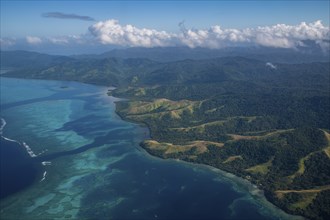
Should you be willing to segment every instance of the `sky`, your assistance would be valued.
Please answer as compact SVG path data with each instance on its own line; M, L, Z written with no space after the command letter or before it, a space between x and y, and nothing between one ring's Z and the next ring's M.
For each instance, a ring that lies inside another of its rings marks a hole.
M185 46L192 48L196 47L219 48L230 46L255 45L286 48L301 46L304 40L313 40L323 47L330 46L325 40L329 40L329 1L301 1L297 0L275 1L148 1L63 1L31 1L1 0L1 33L0 37L1 49L5 50L22 49L56 53L95 52L112 48L125 47Z

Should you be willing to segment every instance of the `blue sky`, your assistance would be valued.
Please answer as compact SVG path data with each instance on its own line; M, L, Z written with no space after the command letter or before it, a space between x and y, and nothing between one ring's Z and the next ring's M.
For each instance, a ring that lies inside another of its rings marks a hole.
M1 38L21 39L31 36L41 38L58 36L79 35L90 34L89 26L90 27L99 21L105 21L111 19L117 20L121 26L130 25L140 29L154 29L158 31L165 31L169 33L180 33L178 23L184 20L185 28L195 30L206 29L217 25L224 29L236 29L255 28L259 26L270 26L278 24L297 25L302 22L311 23L321 19L324 26L329 26L329 1L14 1L7 1L1 0ZM91 17L96 20L90 21L72 19L44 18L42 14L51 12L59 12L65 14L72 14Z

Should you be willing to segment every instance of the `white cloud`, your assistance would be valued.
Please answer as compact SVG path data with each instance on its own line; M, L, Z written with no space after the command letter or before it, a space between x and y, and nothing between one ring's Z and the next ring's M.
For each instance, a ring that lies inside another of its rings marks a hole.
M240 30L238 29L223 29L219 26L214 26L207 30L187 30L181 41L185 44L191 47L197 47L195 46L217 48L230 45L251 44L259 45L268 47L291 48L301 45L303 40L312 40L321 45L321 44L325 39L329 39L329 28L322 25L321 21L316 21L316 22L308 24L304 22L298 25L294 26L279 24L273 26L269 26L253 28L248 28ZM203 35L199 34L203 32Z
M329 38L329 27L324 27L320 20L315 22L307 24L304 22L300 23L299 25L293 26L283 24L279 24L269 27L259 27L255 30L256 34L256 43L265 46L281 47L286 48L291 48L299 45L303 45L301 41L305 40L322 41Z
M42 42L41 38L37 37L29 36L26 37L26 42L30 44L34 44L34 45L42 43Z
M103 44L110 44L126 46L139 46L143 47L166 46L171 46L171 41L175 36L164 31L157 31L153 29L148 29L144 28L142 29L135 27L131 25L127 25L121 26L117 20L109 20L105 21L101 21L89 27L90 32L94 36Z
M49 41L54 44L68 44L69 42L69 40L65 37L52 37L48 38Z
M299 24L295 25L278 24L271 26L266 26L253 28L237 29L223 28L218 25L213 26L207 29L198 29L186 28L183 22L180 23L181 32L168 32L145 28L139 28L129 24L122 25L116 20L108 20L98 22L91 26L86 34L61 36L43 37L43 38L31 36L22 39L6 38L0 38L0 44L2 49L25 48L26 46L51 47L80 47L82 48L103 47L101 44L112 46L145 47L187 46L191 48L201 47L206 48L221 48L231 46L243 46L247 45L254 46L262 46L280 48L293 48L306 47L313 45L312 42L320 46L324 51L328 53L330 46L330 30L328 26L324 26L321 21L309 23L303 22Z
M246 44L255 45L259 45L268 47L289 48L294 48L303 45L303 40L311 40L323 47L329 47L329 43L324 41L330 39L329 28L325 26L319 21L307 24L303 22L298 25L291 25L279 24L271 26L267 26L254 28L236 29L223 29L217 25L207 29L187 29L183 26L182 33L170 33L163 31L158 31L153 29L139 28L132 25L122 25L116 20L108 20L106 21L101 21L89 27L90 32L97 40L103 44L107 44L136 47L137 46L145 47L166 46L174 46L178 45L187 46L192 48L196 47L217 48L228 46L234 46Z
M87 44L91 44L93 43L90 38L90 34L88 35L69 35L63 36L49 37L45 39L43 39L43 43L44 41L46 42L57 45L67 45L82 44L86 45ZM92 40L95 41L95 39Z

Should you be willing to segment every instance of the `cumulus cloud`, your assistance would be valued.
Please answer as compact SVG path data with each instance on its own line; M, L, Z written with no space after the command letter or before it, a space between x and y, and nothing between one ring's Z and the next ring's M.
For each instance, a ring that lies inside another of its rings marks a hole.
M69 14L58 12L47 12L49 13L45 13L40 16L47 18L51 18L68 19L76 19L86 21L95 21L95 19L91 17L87 16L78 15L74 14Z
M41 38L37 37L29 36L26 37L26 42L29 44L34 44L32 45L41 44L42 42Z
M270 46L288 48L304 44L301 42L305 40L321 41L329 39L330 36L329 31L329 27L324 27L320 20L315 22L307 24L308 23L303 22L298 25L294 26L287 25L283 24L279 24L269 27L259 27L255 30L256 36L256 43L265 46Z
M328 53L330 46L330 29L319 21L308 23L303 22L297 25L276 24L278 25L239 29L222 28L219 24L206 29L199 29L187 28L183 20L179 25L178 32L170 32L146 28L137 27L130 24L121 24L116 19L97 22L90 26L86 34L61 36L43 37L28 36L24 38L0 38L0 44L2 49L25 48L29 48L32 46L43 47L62 48L106 48L102 45L107 45L108 48L113 46L142 47L187 46L191 48L199 47L217 49L217 48L241 46L260 46L280 48L294 48L309 47L319 45L324 51ZM271 64L267 64L268 68L272 68Z
M148 29L144 28L140 29L131 25L127 25L121 26L117 20L108 20L106 21L102 21L95 24L89 27L89 30L93 36L94 36L103 44L111 44L125 46L139 46L143 47L166 46L170 46L175 36L164 31L159 31L152 29Z
M308 23L303 22L297 25L276 24L276 25L253 28L237 29L222 29L219 25L213 26L208 29L187 29L182 21L179 25L181 33L171 33L164 31L160 31L152 29L138 28L132 25L122 25L116 20L109 20L105 21L101 21L89 27L89 32L103 44L109 44L134 47L137 46L147 47L164 46L175 46L179 45L193 48L197 47L218 48L229 46L250 45L259 45L268 47L287 48L293 48L303 45L303 41L307 40L311 40L323 47L329 47L329 27L324 26L320 20L312 23Z
M194 47L201 46L199 47L219 48L224 46L228 46L244 44L261 45L261 46L283 48L293 48L302 45L304 40L312 40L319 44L325 40L329 39L329 28L322 25L321 21L316 21L316 22L308 24L304 22L298 25L294 26L279 24L272 26L259 27L255 28L237 29L223 29L219 26L214 26L206 30L188 30L179 37L182 43L190 47Z

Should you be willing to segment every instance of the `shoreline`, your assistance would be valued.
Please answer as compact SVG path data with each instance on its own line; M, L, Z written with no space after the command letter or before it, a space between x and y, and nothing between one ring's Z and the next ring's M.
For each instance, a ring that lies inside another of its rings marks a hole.
M211 172L219 175L222 181L230 183L235 191L241 193L246 193L254 199L258 206L261 206L267 209L266 210L265 213L271 214L272 213L277 213L275 216L285 220L302 220L306 219L304 216L296 215L288 213L271 202L267 198L264 194L264 191L254 184L248 180L231 173L212 166L204 164L185 161L184 160L169 158L164 158L153 155L147 152L144 148L140 146L139 149L148 157L155 160L167 161L169 162L180 163L187 166L191 167L193 169L199 169L203 171ZM243 197L242 200L248 199L249 198Z
M255 199L263 205L268 209L275 211L281 211L281 220L284 216L285 219L295 219L299 220L302 219L306 219L305 217L291 214L286 212L282 209L278 207L270 201L267 198L264 194L263 191L251 182L247 180L232 173L227 172L218 168L204 164L202 164L191 162L170 158L167 159L153 155L148 152L142 147L138 146L144 154L155 159L173 161L183 163L190 166L195 167L203 168L216 173L220 173L222 177L230 181L233 185L233 187L238 187L247 191L251 197ZM117 89L113 86L106 86L77 81L72 80L71 82L81 83L86 84L99 86L104 87L105 96L110 97L117 99L114 103L115 105L115 113L121 120L139 125L144 127L148 132L146 135L152 140L152 135L151 130L148 124L142 122L138 122L133 120L125 119L117 110L117 103L125 101L129 102L131 99L116 97L107 93L111 89L112 90ZM45 80L49 81L49 79L33 79L30 78L29 80ZM9 77L7 75L6 78L22 79L22 78ZM60 80L54 80L50 79L50 80L55 81L62 81ZM234 189L239 192L237 188ZM148 139L147 137L142 140ZM28 78L23 78L24 79Z
M305 219L303 216L295 215L286 212L277 206L267 199L267 198L264 194L264 190L259 189L258 186L247 180L232 173L227 172L218 168L213 167L205 164L201 164L190 162L179 160L174 160L177 162L191 164L189 165L194 166L203 169L207 169L207 170L221 175L221 178L225 180L226 182L230 182L232 185L235 191L240 192L248 192L249 195L254 199L255 199L259 206L260 205L261 205L267 209L265 213L275 213L280 214L280 219L297 220L301 220Z
M234 190L238 192L242 192L242 190L246 192L260 205L266 208L266 213L275 213L280 215L276 215L281 219L294 220L302 220L306 219L305 217L288 213L284 210L277 206L269 200L267 198L264 193L264 191L250 181L234 174L206 164L198 163L191 162L178 159L170 158L164 158L154 155L150 153L139 144L139 149L147 156L153 159L170 161L178 163L178 162L192 167L197 168L211 172L220 174L223 180L232 184ZM112 94L108 94L109 97L113 97L119 99L118 101L114 102L115 106L115 112L120 118L122 120L139 125L145 127L148 131L149 138L143 139L140 143L148 139L152 139L151 130L148 124L124 118L117 110L117 103L127 101L125 102L130 102L130 99L126 98L122 98L113 96Z

